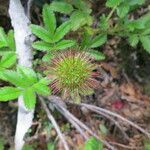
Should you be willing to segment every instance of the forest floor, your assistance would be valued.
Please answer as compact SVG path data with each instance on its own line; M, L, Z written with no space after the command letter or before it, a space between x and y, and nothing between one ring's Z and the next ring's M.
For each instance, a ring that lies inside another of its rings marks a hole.
M99 82L99 87L96 89L94 94L83 98L82 102L95 105L106 109L116 113L133 122L143 128L147 131L150 131L150 56L145 52L141 53L141 46L137 47L137 49L133 49L123 41L121 41L116 37L110 37L108 41L102 48L102 50L107 57L107 59L102 62L94 62L98 65L97 70L98 75L97 79ZM67 105L69 111L75 115L76 117L104 139L108 141L113 145L119 150L144 150L144 144L149 142L147 137L136 129L132 127L125 122L118 120L120 119L115 118L116 122L120 124L121 130L116 126L112 120L100 115L94 113L89 111L86 112L77 106L69 104L71 105ZM47 117L39 101L36 108L35 116L31 130L29 131L26 139L28 143L36 147L36 150L46 150L47 145L47 141L50 139L52 142L57 142L57 146L57 150L62 150L63 146L61 142L58 142L57 134L51 123L47 119ZM10 103L0 103L0 141L5 140L3 141L6 150L12 147L15 130L16 121L17 113L17 107L16 102ZM81 149L84 143L84 139L68 122L63 116L56 111L52 112L55 117L70 146L73 149ZM10 22L7 16L4 11L0 12L0 26L6 27L6 31L10 26ZM140 9L133 15L140 15L148 10L146 6ZM95 16L101 9L101 13L108 10L97 8L96 4L92 7L95 7ZM103 8L103 0L97 1L102 3L101 8ZM0 1L0 10L2 6ZM3 7L7 7L4 4L3 2Z

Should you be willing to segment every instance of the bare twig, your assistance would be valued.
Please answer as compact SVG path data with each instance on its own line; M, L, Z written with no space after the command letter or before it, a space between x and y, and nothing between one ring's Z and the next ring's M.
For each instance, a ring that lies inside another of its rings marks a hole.
M112 146L106 141L97 136L93 131L78 119L72 114L64 107L65 105L62 100L58 97L53 96L49 96L48 99L51 103L53 103L57 110L61 112L59 113L63 113L61 114L64 115L68 120L72 119L71 120L77 124L78 124L78 126L77 130L80 131L78 130L79 128L79 126L88 132L93 136L100 140L100 141L110 149L113 150L114 150L116 149ZM81 132L81 129L80 130Z
M133 127L137 129L141 132L147 136L148 136L149 139L150 137L150 133L145 130L136 124L129 120L120 115L113 112L105 109L103 108L102 108L92 105L81 103L83 104L78 104L81 106L83 106L87 108L92 110L93 111L97 110L98 111L105 113L109 115L117 118L123 121L124 121Z
M34 135L25 139L25 142L30 142L34 140L38 139L39 135L39 131L41 127L41 122L36 122L31 125L38 125L37 129L36 130Z
M40 100L43 107L47 114L48 119L51 121L54 126L54 128L55 128L58 135L60 139L64 145L65 150L69 150L69 147L65 139L65 138L61 132L59 127L56 121L50 112L47 106L42 97L39 97Z
M119 147L126 148L124 149L137 150L138 149L139 150L143 150L143 147L137 147L129 146L122 144L114 142L108 142Z
M29 19L31 19L30 16L30 11L33 0L28 0L27 5L27 12L26 13Z
M66 112L59 108L56 109L59 110L60 113L73 125L77 130L78 132L79 130L79 132L87 141L88 137L84 132L82 128L76 123L77 122L73 120L69 115L65 113ZM56 107L57 107L57 106L56 105Z
M80 133L84 138L88 138L83 136L85 136L83 130L83 129L88 132L93 136L94 136L98 139L110 149L112 150L116 149L111 145L109 144L112 142L108 142L104 140L99 137L88 127L78 119L66 109L66 105L61 99L61 98L54 96L49 96L48 99L62 115L64 115L69 121ZM74 104L77 105L83 107L103 116L112 121L121 131L127 139L129 138L126 133L122 130L122 128L118 122L113 118L111 117L115 117L127 123L133 127L137 129L141 132L146 135L150 138L150 133L149 133L145 130L136 124L120 115L110 111L103 108L98 107L93 105L82 103L81 104ZM121 146L125 146L121 144L116 144L116 145ZM69 103L72 104L74 105L73 103ZM114 144L115 146L115 143L113 143ZM129 146L128 148L130 149Z
M113 122L118 128L122 133L127 140L129 140L129 137L128 136L122 128L119 123L119 122L114 119L109 115L108 115L105 113L95 110L88 109L95 112L96 112L96 113L101 115Z

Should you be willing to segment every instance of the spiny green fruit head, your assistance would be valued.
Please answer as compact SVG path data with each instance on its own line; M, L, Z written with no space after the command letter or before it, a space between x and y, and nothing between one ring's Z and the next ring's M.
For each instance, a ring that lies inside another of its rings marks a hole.
M97 87L98 85L98 81L95 79L94 78L95 73L92 71L96 69L96 65L91 62L92 60L92 58L85 52L81 52L73 50L70 50L59 53L55 54L55 55L51 61L50 66L47 66L48 76L52 81L51 85L50 86L54 94L61 92L63 98L65 99L69 97L76 103L80 103L80 95L88 95L93 93L93 89Z

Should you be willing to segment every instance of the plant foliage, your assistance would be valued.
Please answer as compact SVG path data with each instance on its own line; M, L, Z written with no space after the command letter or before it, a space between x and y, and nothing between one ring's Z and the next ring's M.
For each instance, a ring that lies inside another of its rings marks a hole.
M31 109L35 107L36 99L36 94L44 95L45 96L50 94L50 90L48 86L49 82L46 78L39 78L37 74L31 69L19 66L18 68L17 66L17 71L7 70L3 71L1 76L3 77L1 79L8 82L12 84L14 86L6 86L1 88L0 91L0 101L7 101L15 99L20 96L23 96L24 101L25 105L28 109Z
M4 69L7 69L11 67L15 64L16 60L15 47L14 34L12 30L9 31L8 34L5 33L2 27L0 27L0 57L1 55L0 64L0 71Z
M110 10L110 14L101 14L98 16L97 25L94 24L96 18L94 18L92 10L91 3L84 0L70 0L69 2L66 0L60 1L56 0L48 4L44 4L42 11L43 26L39 25L31 24L30 26L32 33L38 38L32 45L34 49L39 50L34 53L42 52L43 56L42 60L50 63L53 59L55 55L53 54L57 51L63 51L69 49L73 49L79 51L85 52L85 54L93 58L98 61L105 59L105 55L99 50L107 41L110 37L115 36L126 39L133 48L136 48L137 45L141 45L149 54L150 52L150 12L144 15L137 18L130 19L130 14L139 6L144 4L146 0L107 0L105 6ZM32 69L14 65L16 62L15 45L14 34L12 30L11 30L6 34L2 27L0 30L0 79L9 83L6 87L2 87L0 90L0 101L8 101L16 98L23 95L25 106L30 109L35 108L36 98L36 94L45 95L50 95L50 90L48 86L50 82L47 78L45 78L43 73L39 74L37 70L32 70ZM79 79L83 74L82 73L86 67L80 62L76 60L77 66L74 67L78 70L77 71L68 69L68 74L74 73L73 78L79 73ZM60 64L67 68L73 62L67 59L66 59L67 64ZM63 74L62 68L58 68L57 73ZM77 34L77 38L70 38L72 34ZM75 85L80 87L80 82ZM55 20L57 15L59 19L61 20ZM115 21L112 19L115 15ZM34 62L35 65L38 62ZM86 94L85 90L83 93ZM110 22L113 21L113 24Z
M67 48L71 47L75 45L75 40L65 40L63 39L66 34L71 30L71 22L69 21L67 21L63 23L59 26L57 28L55 15L53 11L55 10L56 12L58 5L57 3L53 3L51 8L48 4L44 5L43 10L43 17L44 25L43 27L36 25L31 25L31 29L32 31L40 40L33 43L32 47L38 50L45 51L48 53L44 57L43 59L46 60L52 56L49 54L56 50L63 50ZM64 5L60 1L60 6ZM60 8L63 9L62 7Z
M100 141L93 137L92 137L88 139L85 144L84 149L85 150L103 150L103 145Z

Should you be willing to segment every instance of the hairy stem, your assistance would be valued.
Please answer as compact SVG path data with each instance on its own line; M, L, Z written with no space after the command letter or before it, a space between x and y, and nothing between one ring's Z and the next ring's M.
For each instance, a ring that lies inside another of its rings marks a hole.
M106 19L108 21L110 19L117 7L116 5L114 8L113 6L113 8L108 15Z

